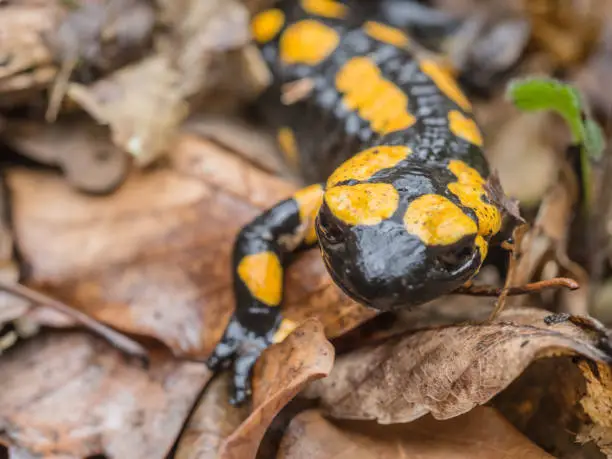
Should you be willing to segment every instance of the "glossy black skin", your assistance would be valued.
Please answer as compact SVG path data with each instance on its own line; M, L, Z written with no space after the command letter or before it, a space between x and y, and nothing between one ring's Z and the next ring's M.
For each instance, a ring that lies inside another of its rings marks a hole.
M330 274L338 286L357 302L379 310L389 310L411 308L432 300L461 286L476 273L482 262L478 248L474 245L475 235L467 236L456 243L448 246L427 246L416 236L407 232L402 219L410 202L425 194L440 194L457 204L470 218L477 219L471 209L463 207L457 198L446 190L446 185L457 180L445 167L438 167L432 164L427 165L418 160L409 159L390 169L385 170L364 182L392 184L399 192L400 204L391 217L374 226L350 226L335 217L325 203L321 207L316 227L323 259Z
M236 301L236 308L222 338L207 362L209 368L214 369L233 363L233 392L232 403L243 403L250 394L250 372L261 352L273 342L273 336L282 321L279 307L271 307L252 296L249 290L236 273L237 267L241 259L247 255L270 251L276 254L283 265L287 264L288 258L293 252L313 247L314 244L307 244L303 241L297 240L294 236L300 224L299 208L295 200L291 198L285 200L263 213L241 230L236 239L233 250L234 290Z
M454 136L448 129L447 112L456 109L467 116L471 116L445 96L421 70L409 52L372 39L361 30L360 24L372 16L360 17L363 12L377 16L372 2L366 9L353 11L347 20L315 18L335 29L341 36L340 46L321 65L284 65L278 58L278 38L263 45L261 51L273 75L273 83L261 98L259 106L263 118L273 127L288 126L294 130L300 153L299 173L309 182L323 182L344 161L362 150L375 145L406 145L413 149L412 155L393 168L381 171L367 181L392 183L400 195L400 206L390 219L372 227L350 227L336 219L324 203L319 213L316 229L323 258L332 278L347 294L362 304L383 310L417 306L461 286L478 270L481 261L472 236L448 247L429 247L402 228L401 218L411 200L426 193L441 194L460 206L476 222L476 217L471 210L462 206L454 195L448 192L447 185L457 179L446 167L449 160L460 159L487 177L487 164L480 148ZM392 81L408 95L410 112L418 119L410 129L381 136L373 132L368 122L344 106L334 83L336 73L349 58L366 54L377 63L386 79ZM250 393L249 372L260 352L272 343L272 337L281 322L280 307L272 308L257 302L235 274L236 310L220 343L209 360L212 369L233 360L234 402L246 401ZM297 204L290 198L263 214L241 231L235 243L234 266L246 255L267 250L275 251L285 266L289 254L307 246L303 243L288 247L280 243L284 236L292 236L299 224ZM279 101L283 85L303 78L313 79L314 89L307 98L291 105L284 105ZM288 24L308 17L295 0L285 0L275 6L285 12Z

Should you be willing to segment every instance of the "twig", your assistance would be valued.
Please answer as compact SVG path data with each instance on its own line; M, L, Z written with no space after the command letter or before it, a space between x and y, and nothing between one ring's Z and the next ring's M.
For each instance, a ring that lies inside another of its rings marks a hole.
M522 241L523 238L528 229L528 224L524 224L515 228L512 234L512 244L505 243L503 247L510 250L508 269L504 285L495 304L493 311L489 317L489 321L493 321L501 312L504 308L506 304L506 298L507 298L514 274L516 271L516 265L519 257L519 253Z
M579 283L572 279L568 278L554 278L552 279L526 284L521 286L509 287L506 290L508 296L513 296L537 292L550 288L567 288L574 291L580 287ZM461 287L453 292L456 294L463 294L473 296L500 296L505 289L489 286L478 286L472 285Z
M39 306L49 307L66 315L105 339L110 343L126 354L148 361L148 352L139 343L83 313L61 302L18 283L11 283L0 280L0 289L25 299Z
M47 109L45 116L45 120L50 123L55 122L66 94L71 74L75 68L78 60L75 58L63 60L60 69L52 86Z

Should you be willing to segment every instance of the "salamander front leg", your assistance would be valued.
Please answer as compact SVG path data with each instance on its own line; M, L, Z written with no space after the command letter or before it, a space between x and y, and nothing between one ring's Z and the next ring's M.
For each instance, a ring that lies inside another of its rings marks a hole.
M242 403L250 397L251 391L250 378L251 370L260 354L271 344L282 341L293 328L289 322L282 319L280 308L283 290L283 276L287 255L300 249L312 247L316 242L315 219L322 202L323 186L316 184L299 191L292 197L281 202L261 215L241 230L234 245L233 260L234 290L236 301L236 309L220 341L207 362L209 367L214 370L232 364L234 389L232 403Z

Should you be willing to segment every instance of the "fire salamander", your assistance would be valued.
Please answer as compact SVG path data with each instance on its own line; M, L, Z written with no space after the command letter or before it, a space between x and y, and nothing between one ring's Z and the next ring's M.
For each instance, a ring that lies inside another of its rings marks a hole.
M265 347L283 340L297 324L282 319L280 308L283 296L283 274L291 253L318 245L326 267L334 282L350 297L368 307L383 310L415 307L465 285L479 270L493 236L500 231L504 211L487 186L489 171L482 149L483 139L469 102L449 72L434 59L414 53L410 39L404 31L375 20L356 21L347 3L333 0L285 0L252 18L252 34L273 76L273 82L261 97L262 116L277 129L279 143L288 161L313 183L261 214L238 233L233 251L233 267L236 308L222 339L207 362L212 369L233 362L234 402L242 402L250 396L250 370ZM291 103L281 101L289 87L304 93Z

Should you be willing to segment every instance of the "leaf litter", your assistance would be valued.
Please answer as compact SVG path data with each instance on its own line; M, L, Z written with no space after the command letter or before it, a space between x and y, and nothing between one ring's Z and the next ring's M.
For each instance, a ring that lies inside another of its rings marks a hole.
M76 328L78 323L4 293L0 298L0 325L16 328L25 320L33 327L46 327L34 337L17 335L0 356L0 439L11 457L122 457L241 458L260 457L452 457L555 457L610 457L610 352L608 331L589 314L588 288L572 292L545 292L509 302L508 308L495 322L483 322L495 302L490 299L451 295L385 324L386 319L353 303L332 284L315 250L300 256L286 273L286 316L296 327L286 340L266 351L256 366L252 405L232 408L227 402L227 375L212 376L202 362L221 336L233 304L229 264L233 235L263 209L294 192L299 185L277 175L283 169L268 137L250 124L234 123L224 110L243 106L268 80L248 40L248 13L262 7L254 2L109 0L104 2L10 2L0 5L0 23L10 16L20 25L8 41L0 26L0 57L18 52L19 58L0 65L0 110L5 121L0 143L18 154L59 170L40 170L18 161L5 169L7 219L2 221L2 278L47 294L142 343L151 357L148 368L86 331L50 331L45 328ZM475 104L505 190L519 198L534 226L522 248L515 285L569 274L588 287L590 275L576 261L575 223L579 174L565 157L568 133L551 119L518 113L502 97L505 73L526 77L535 68L547 73L580 64L593 45L599 19L584 13L574 15L520 7L511 14L495 15L500 2L494 2L469 59L490 71L487 78L472 76L471 81L490 95ZM492 254L492 266L487 266L475 282L502 285L507 253ZM578 31L570 47L559 46L562 26ZM497 45L505 57L486 66ZM510 48L503 38L510 36L521 38ZM307 396L309 409L303 412L298 402Z

